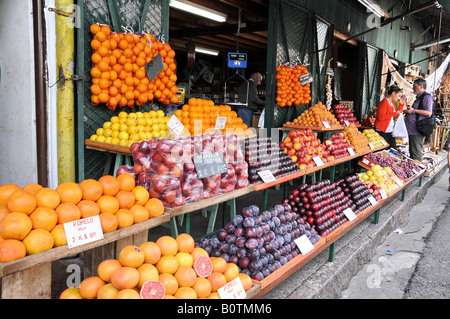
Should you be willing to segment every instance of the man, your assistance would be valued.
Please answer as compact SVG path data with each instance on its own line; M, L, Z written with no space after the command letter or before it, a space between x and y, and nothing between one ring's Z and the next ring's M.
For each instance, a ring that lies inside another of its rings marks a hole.
M415 79L413 86L414 93L416 94L416 99L412 107L406 109L404 112L407 116L405 118L405 123L407 128L409 141L409 150L411 158L422 162L423 152L423 148L424 140L425 136L418 132L416 125L416 114L420 115L419 116L419 120L421 120L432 115L434 102L432 96L426 92L427 82L423 79ZM417 108L421 105L420 109Z
M264 106L265 102L258 97L257 86L261 84L262 80L262 76L259 72L251 73L251 76L249 80L242 83L239 89L239 100L241 103L245 103L248 105L239 108L237 114L249 128L252 127L253 117L253 112L258 110L260 106ZM248 89L248 99L247 96L247 87Z

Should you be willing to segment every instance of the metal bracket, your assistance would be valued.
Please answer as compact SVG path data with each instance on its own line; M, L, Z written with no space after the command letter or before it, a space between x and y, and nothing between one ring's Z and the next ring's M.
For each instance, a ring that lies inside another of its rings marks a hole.
M48 86L51 88L57 84L58 84L58 87L63 91L64 89L65 81L71 80L72 81L77 81L86 79L84 77L84 76L73 75L72 77L65 77L63 68L61 67L63 66L59 66L58 72L59 74L58 80L53 84Z
M49 8L47 9L51 12L57 13L55 14L61 15L66 17L70 17L72 16L74 12L67 12L54 8Z

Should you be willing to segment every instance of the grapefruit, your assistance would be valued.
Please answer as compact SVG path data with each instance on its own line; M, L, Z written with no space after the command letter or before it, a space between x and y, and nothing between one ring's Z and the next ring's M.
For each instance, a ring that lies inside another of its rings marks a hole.
M200 255L195 261L193 267L196 273L199 277L207 277L212 273L213 267L212 263L209 257L202 255Z
M164 299L165 295L165 288L163 284L159 281L153 280L148 280L143 284L141 289L140 291L140 295L142 299Z

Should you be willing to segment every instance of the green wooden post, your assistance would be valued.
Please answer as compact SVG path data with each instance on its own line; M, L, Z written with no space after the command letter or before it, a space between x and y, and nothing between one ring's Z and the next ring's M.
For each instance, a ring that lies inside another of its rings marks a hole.
M150 0L146 0L144 6L141 18L140 20L139 29L137 33L139 36L142 33L146 18L148 11L149 6L150 4Z
M329 256L328 260L329 262L333 262L334 261L335 247L335 243L332 243L329 248Z
M120 32L122 31L121 26L121 22L118 8L116 0L108 0L108 5L110 12L113 29L116 32Z
M191 214L189 213L186 214L186 219L185 232L188 234L190 234L190 220Z
M377 224L378 224L379 220L380 212L380 208L376 210L374 214L374 222L372 223Z
M263 207L263 211L266 210L267 210L268 194L268 190L266 189L262 192L264 192Z
M335 179L336 166L334 165L330 167L330 180L332 183L336 180Z
M401 201L404 201L405 197L406 189L404 189L402 190Z

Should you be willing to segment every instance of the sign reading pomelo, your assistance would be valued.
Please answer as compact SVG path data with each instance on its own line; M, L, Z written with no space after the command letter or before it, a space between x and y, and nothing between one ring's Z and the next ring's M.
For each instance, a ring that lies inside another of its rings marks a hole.
M67 243L69 248L72 248L89 243L102 239L103 239L103 233L101 225L99 215L86 218L77 220L70 222L64 223L64 228L66 235Z

